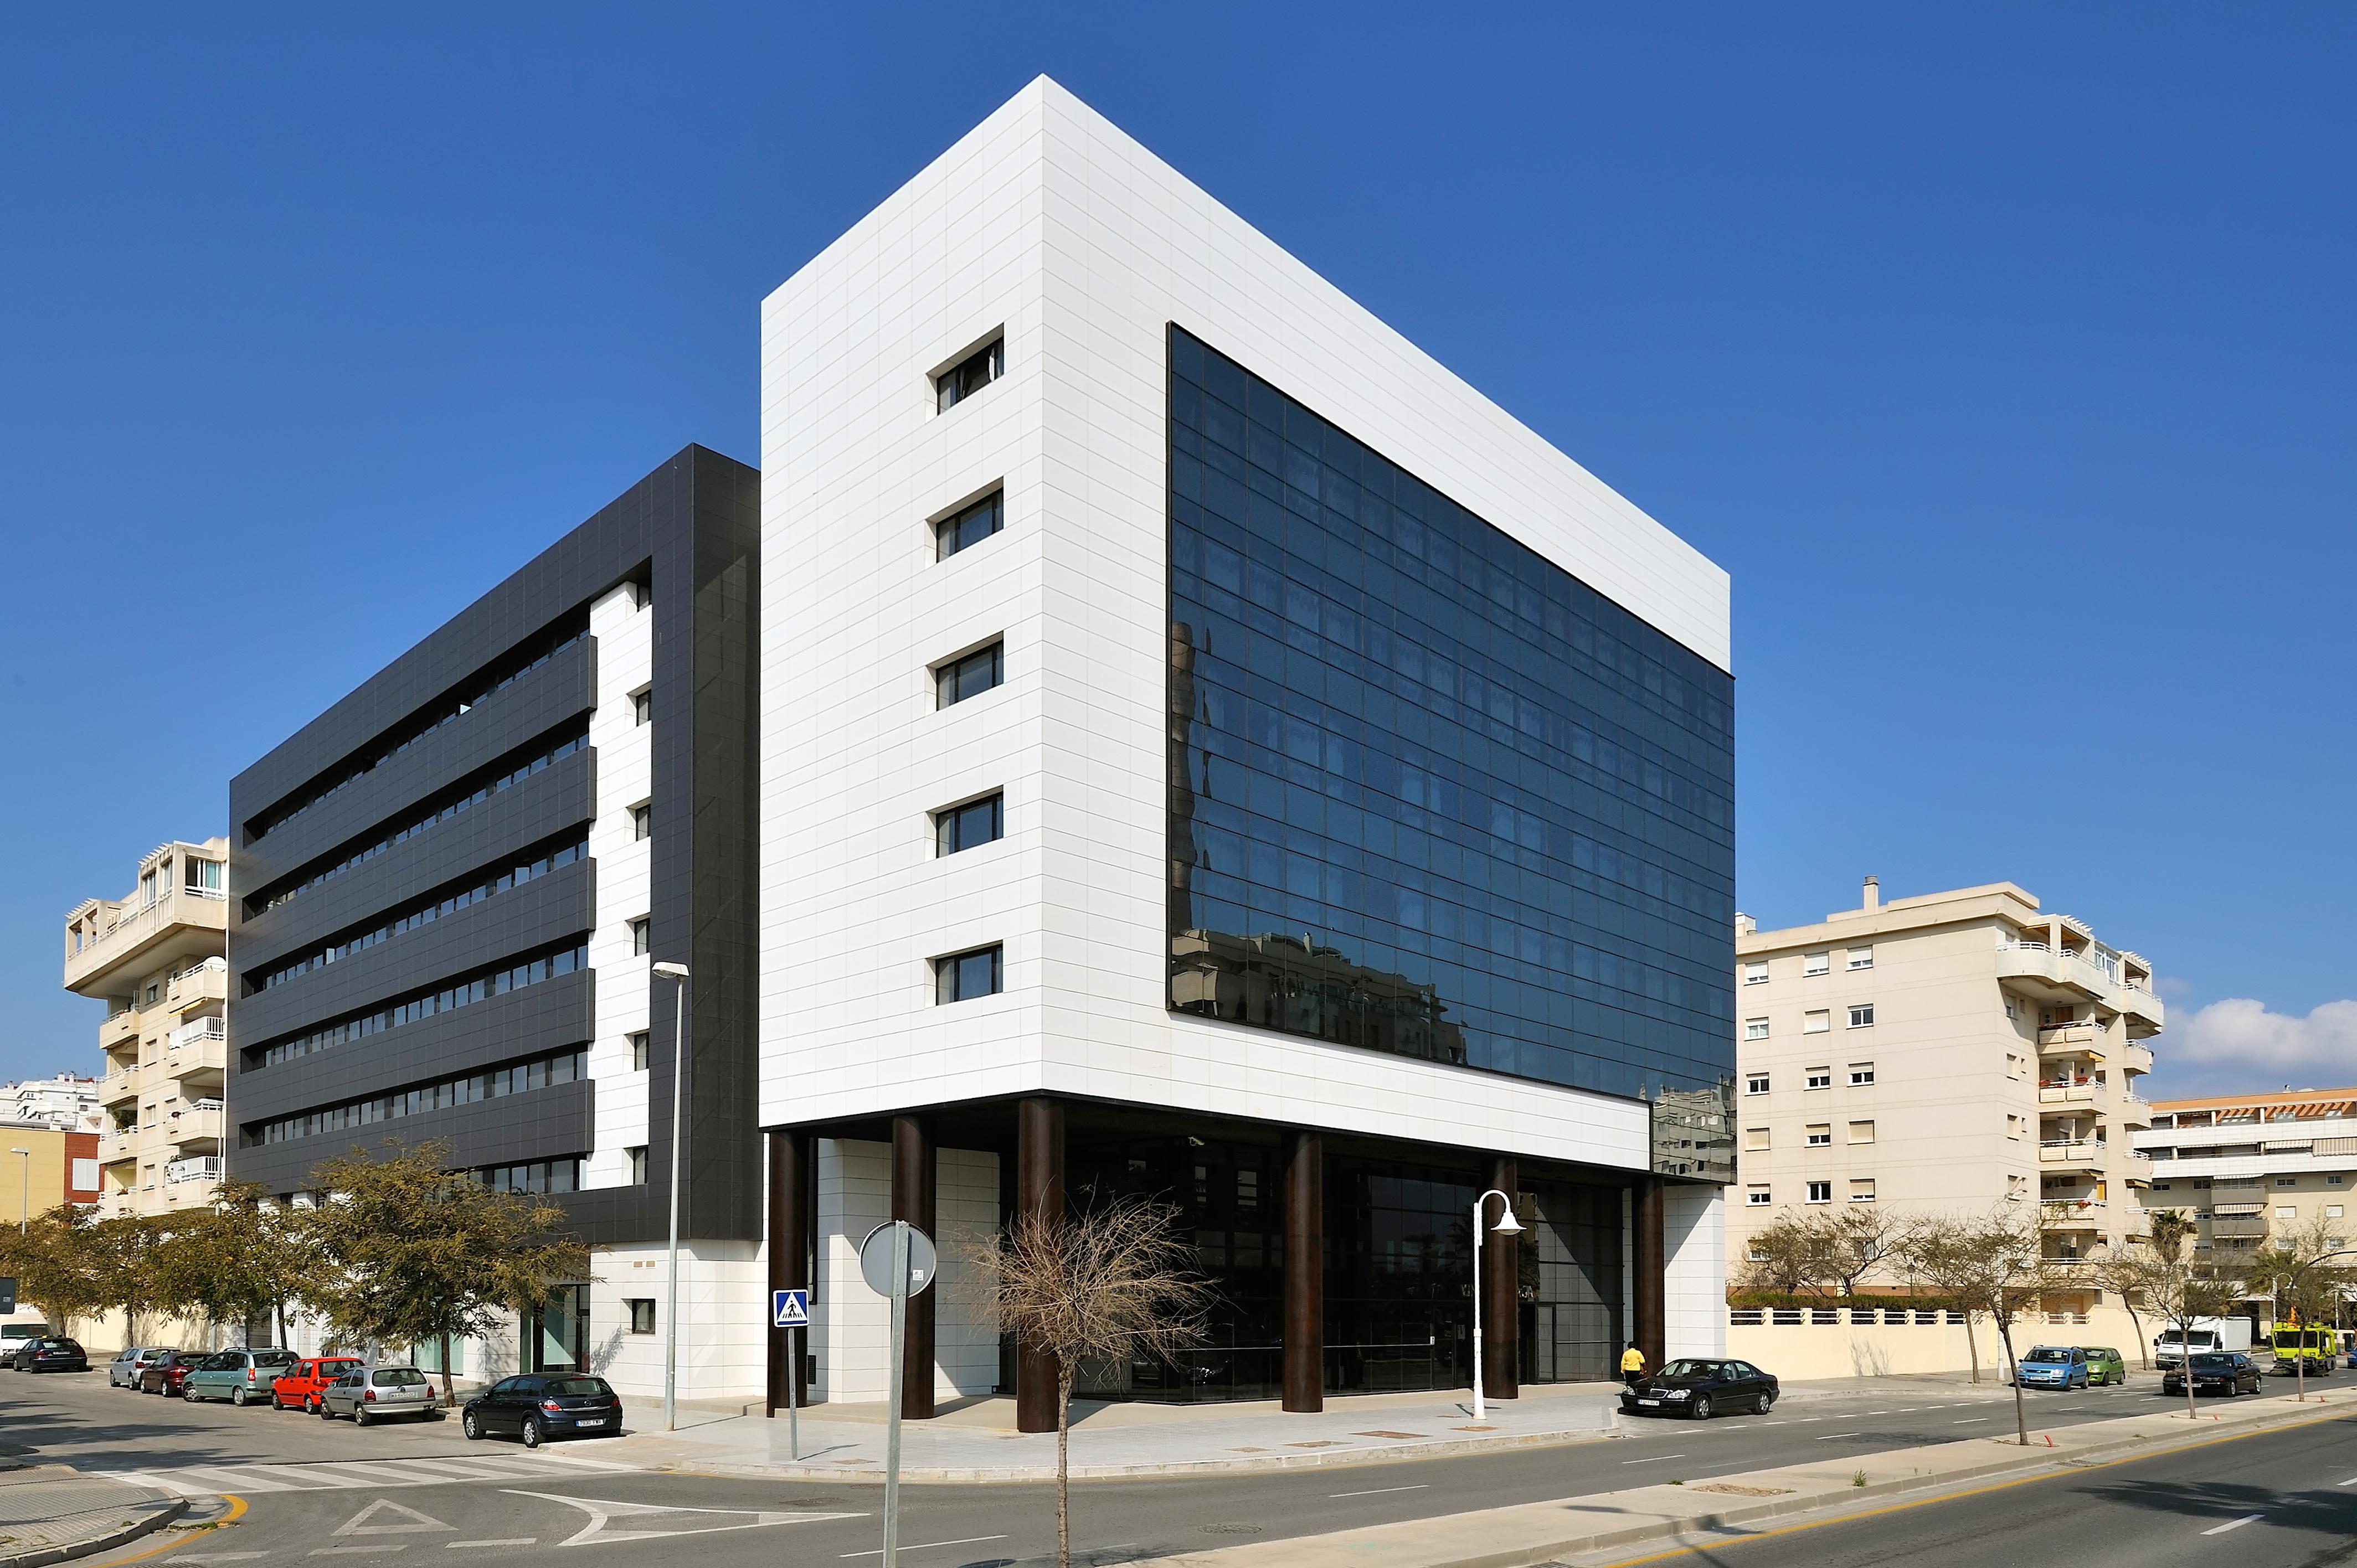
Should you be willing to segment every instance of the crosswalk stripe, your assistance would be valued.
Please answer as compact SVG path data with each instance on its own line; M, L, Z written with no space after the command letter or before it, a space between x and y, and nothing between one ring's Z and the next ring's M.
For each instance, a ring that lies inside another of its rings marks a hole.
M305 1491L383 1487L414 1487L479 1480L543 1479L586 1468L606 1473L629 1472L636 1466L549 1455L518 1453L427 1458L228 1466L196 1466L108 1473L121 1479L149 1483L183 1496L236 1492Z

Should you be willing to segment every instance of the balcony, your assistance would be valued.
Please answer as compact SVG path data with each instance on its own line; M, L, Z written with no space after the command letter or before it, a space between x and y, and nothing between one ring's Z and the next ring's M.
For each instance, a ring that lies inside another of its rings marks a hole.
M2037 995L2053 1000L2104 1001L2115 983L2103 969L2069 952L2054 952L2047 942L2018 941L2002 944L1996 952L1996 973L1999 980L2028 983L2023 988Z
M208 1003L225 1004L227 997L227 967L224 960L214 957L203 960L173 974L167 984L166 1005L171 1011L181 1014Z
M100 1081L99 1095L102 1107L136 1102L143 1086L142 1069L134 1067L108 1072Z
M110 1015L101 1026L99 1038L101 1049L113 1049L135 1045L140 1036L141 1015L136 1009L126 1008Z
M165 1174L166 1184L176 1184L195 1181L215 1182L221 1178L222 1168L221 1159L217 1154L178 1159L167 1164Z
M223 1102L216 1099L196 1101L168 1114L167 1121L167 1134L178 1154L183 1155L218 1153L222 1137Z
M67 952L64 970L64 988L90 994L103 991L103 978L134 961L152 967L212 955L223 947L229 907L224 893L175 887L164 891L154 903L135 908L126 904L113 910L113 923L79 950Z
M98 1145L98 1159L102 1165L113 1164L135 1158L136 1151L136 1131L107 1132L101 1136Z
M2124 983L2113 988L2105 1000L2129 1020L2131 1034L2139 1035L2158 1033L2165 1026L2165 1006L2147 986Z
M2072 1139L2040 1140L2040 1161L2042 1169L2101 1171L2104 1168L2108 1150L2105 1144L2100 1141Z
M2261 1238L2268 1233L2268 1219L2263 1215L2244 1216L2215 1216L2210 1220L2211 1233L2215 1238Z
M2051 1079L2041 1082L2039 1097L2041 1105L2062 1105L2083 1104L2092 1106L2095 1100L2096 1083L2093 1078L2069 1079Z
M2153 1114L2148 1101L2129 1092L2116 1095L2113 1102L2113 1113L2123 1127L2137 1129L2147 1129L2151 1126Z
M2113 1054L2120 1068L2126 1072L2149 1074L2153 1069L2153 1055L2148 1047L2130 1043L2118 1046Z

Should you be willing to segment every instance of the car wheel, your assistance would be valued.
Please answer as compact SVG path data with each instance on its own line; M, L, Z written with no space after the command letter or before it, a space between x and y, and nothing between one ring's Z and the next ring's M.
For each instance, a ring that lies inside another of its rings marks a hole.
M363 1407L356 1406L353 1414L353 1421L356 1428L364 1428L371 1424L371 1413Z
M230 1402L234 1408L243 1408L248 1402L247 1391L242 1387L232 1388Z
M480 1419L476 1412L469 1410L463 1413L461 1422L463 1437L470 1441L479 1441L484 1434Z
M185 1402L193 1403L201 1402L200 1396L195 1389L188 1388L183 1391L183 1398Z
M333 1421L333 1412L325 1403L323 1398L317 1406L317 1412L320 1419L329 1422Z
M1766 1393L1761 1393L1756 1397L1755 1407L1755 1413L1764 1416L1770 1412L1773 1402L1773 1396Z
M1706 1421L1711 1418L1713 1412L1710 1400L1706 1394L1694 1399L1689 1407L1689 1415L1692 1420Z
M527 1418L522 1424L521 1435L523 1445L529 1449L537 1449L545 1439L544 1428L537 1416Z

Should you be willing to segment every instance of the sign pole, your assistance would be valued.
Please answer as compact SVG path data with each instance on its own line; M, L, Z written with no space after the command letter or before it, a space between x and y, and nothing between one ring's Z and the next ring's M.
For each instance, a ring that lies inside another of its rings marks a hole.
M890 1357L884 1542L881 1568L897 1568L897 1552L901 1435L901 1412L904 1384L910 1226L904 1220L892 1223L890 1314Z
M805 1360L803 1339L806 1330L791 1330L788 1338L793 1359L789 1369L790 1455L794 1463L799 1463L799 1416L798 1386Z

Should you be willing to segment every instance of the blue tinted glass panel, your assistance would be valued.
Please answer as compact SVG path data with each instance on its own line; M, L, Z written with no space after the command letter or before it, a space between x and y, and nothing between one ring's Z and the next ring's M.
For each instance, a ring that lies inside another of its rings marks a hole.
M1170 393L1171 1007L1227 1021L1624 1095L1717 1087L1733 1068L1732 678L1227 358L1174 327Z

